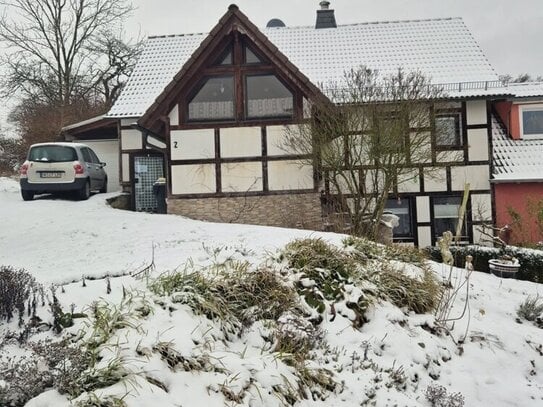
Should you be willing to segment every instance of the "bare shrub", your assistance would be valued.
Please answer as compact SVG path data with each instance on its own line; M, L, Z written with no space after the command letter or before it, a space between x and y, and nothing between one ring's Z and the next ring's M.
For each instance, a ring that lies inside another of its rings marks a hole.
M21 358L8 358L0 360L0 370L4 384L0 389L0 406L23 406L29 400L48 389L53 387L64 393L74 396L81 394L80 387L77 383L83 371L88 368L89 362L87 354L80 348L65 341L55 342L46 340L29 344L28 347L33 355Z
M461 393L448 393L444 386L437 385L430 385L426 390L425 395L426 399L431 403L432 407L463 407L465 402L464 397Z
M36 282L35 278L23 269L16 269L10 266L0 266L0 320L4 319L9 322L17 311L19 315L20 323L22 325L22 320L25 310L28 309L29 313L35 311L37 298L43 288Z

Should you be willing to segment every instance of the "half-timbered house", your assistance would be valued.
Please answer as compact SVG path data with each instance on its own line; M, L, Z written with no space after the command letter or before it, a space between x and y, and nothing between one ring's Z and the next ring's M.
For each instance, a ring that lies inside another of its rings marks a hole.
M397 239L423 246L433 244L437 236L455 222L465 183L470 183L471 191L464 231L465 241L478 241L477 224L493 218L494 206L491 189L493 129L492 102L506 98L510 91L503 86L470 32L460 18L399 21L345 25L337 25L333 12L323 0L314 26L290 28L274 18L266 28L259 29L233 4L209 33L150 37L124 90L102 122L109 129L113 119L117 127L119 181L126 192L130 192L134 210L153 210L155 203L151 187L158 177L167 178L168 212L203 220L323 229L323 196L329 193L315 168L284 147L281 141L286 131L296 131L297 125L311 114L311 106L317 102L333 103L322 90L327 83L341 82L345 71L363 66L388 74L399 69L422 72L447 95L432 103L431 149L425 162L414 163L415 177L392 191L388 209L400 217L400 226L395 229ZM68 130L70 138L92 140L92 136L78 133L77 126ZM445 124L446 133L436 133L436 123ZM431 167L435 175L428 176Z

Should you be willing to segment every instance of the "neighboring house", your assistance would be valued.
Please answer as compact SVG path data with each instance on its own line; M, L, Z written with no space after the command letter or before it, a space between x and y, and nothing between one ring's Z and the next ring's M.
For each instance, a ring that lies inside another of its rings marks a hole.
M543 241L543 83L521 83L508 85L512 96L494 104L496 115L493 119L493 150L494 162L492 183L494 191L495 207L495 220L497 226L512 225L512 239L516 242L530 242L535 243Z
M316 101L328 100L318 85L342 81L344 72L364 65L385 75L402 68L406 71L421 71L447 93L430 108L436 113L428 131L432 132L432 147L427 162L416 164L417 177L392 193L389 209L401 217L395 234L402 240L424 246L433 244L441 232L455 224L465 182L471 183L471 196L463 232L466 241L479 241L477 225L492 218L491 171L492 135L496 126L492 114L492 102L512 96L509 88L503 86L469 31L460 18L336 25L334 11L323 1L314 27L287 27L274 18L264 30L258 28L233 4L210 33L150 37L131 77L119 98L105 117L71 126L66 132L72 139L87 140L99 138L84 130L92 129L104 139L117 125L118 137L109 138L111 153L119 158L119 179L124 190L131 192L134 210L153 210L155 204L151 186L158 177L166 176L168 183L168 211L197 219L322 229L324 198L328 192L312 165L300 165L300 157L280 147L286 128L294 131ZM445 134L435 134L436 120L450 130ZM429 177L427 169L437 167L438 177Z

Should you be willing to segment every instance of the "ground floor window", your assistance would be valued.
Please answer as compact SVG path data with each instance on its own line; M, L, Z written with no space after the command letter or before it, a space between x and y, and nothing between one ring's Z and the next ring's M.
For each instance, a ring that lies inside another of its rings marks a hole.
M395 238L413 238L412 214L412 210L411 201L409 198L402 198L398 197L387 200L385 211L387 213L391 213L399 217L399 225L393 229L393 234Z
M461 196L449 196L445 197L435 197L432 199L433 203L433 215L434 236L437 238L441 237L445 231L451 231L454 235L456 231L462 198ZM464 216L464 221L462 227L462 236L467 236L466 232L467 230L467 216Z

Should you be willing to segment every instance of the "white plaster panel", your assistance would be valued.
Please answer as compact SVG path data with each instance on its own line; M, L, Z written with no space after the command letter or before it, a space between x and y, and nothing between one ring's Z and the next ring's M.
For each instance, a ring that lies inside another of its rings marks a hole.
M451 167L452 190L457 191L463 191L464 189L465 183L470 183L470 191L481 190L486 190L490 189L489 176L489 165L480 165L476 166Z
M488 150L488 136L487 129L468 129L468 157L470 161L488 161L489 157Z
M304 97L303 100L303 117L304 119L308 119L311 118L312 114L312 104L309 100Z
M426 222L430 222L430 200L428 196L417 196L416 198L417 214L417 222L420 223Z
M129 126L136 123L138 119L139 118L124 118L123 120L122 118L120 122L121 126Z
M246 162L244 163L234 163L222 164L221 169L222 192L237 192L262 191L262 162Z
M477 100L475 101L467 101L466 105L467 125L472 125L487 124L487 111L486 100Z
M354 188L359 185L359 177L357 172L354 173L346 171L337 175L335 179L330 179L330 191L334 194L340 192L347 194L351 193L354 185Z
M130 159L128 154L122 154L122 181L125 182L129 182L130 180L130 172L129 167L130 163Z
M142 150L142 135L140 131L135 129L125 129L121 131L121 146L122 150Z
M432 160L431 133L410 133L411 157L411 161L414 163L430 163Z
M471 194L471 199L472 217L474 221L486 221L491 220L492 216L491 194Z
M377 170L368 170L366 173L365 185L367 193L371 193L376 192L380 193L384 188L384 177L381 171ZM354 184L355 186L359 184Z
M431 228L428 226L417 227L418 239L418 246L421 248L427 247L432 245Z
M300 134L300 128L296 125L291 125L287 126L269 126L266 128L267 140L267 156L287 155L298 154L298 152L292 149L285 145L287 137L294 137Z
M179 106L177 103L170 112L168 116L170 121L170 125L175 126L179 125Z
M458 162L463 161L464 155L464 154L463 150L456 150L454 151L441 151L437 152L436 157L436 161L440 163Z
M270 190L285 190L308 189L313 189L314 185L313 176L313 169L311 165L303 164L296 161L270 161L268 164L268 182Z
M447 191L446 174L446 168L437 168L430 171L425 168L424 175L424 187L426 192L434 192Z
M420 192L420 185L419 174L418 170L407 174L403 174L398 177L398 192L402 193L415 192Z
M220 151L221 157L248 157L261 156L262 152L262 136L260 127L241 127L237 128L225 128L220 130Z
M171 167L172 191L173 195L182 194L207 193L215 193L216 189L215 164L199 164L197 165L176 165Z
M177 130L171 131L170 138L170 143L171 159L175 160L198 159L215 158L215 134L214 129L200 129L198 130Z
M472 228L473 243L477 245L489 246L490 245L488 239L488 237L485 237L482 233L480 226L473 225Z

